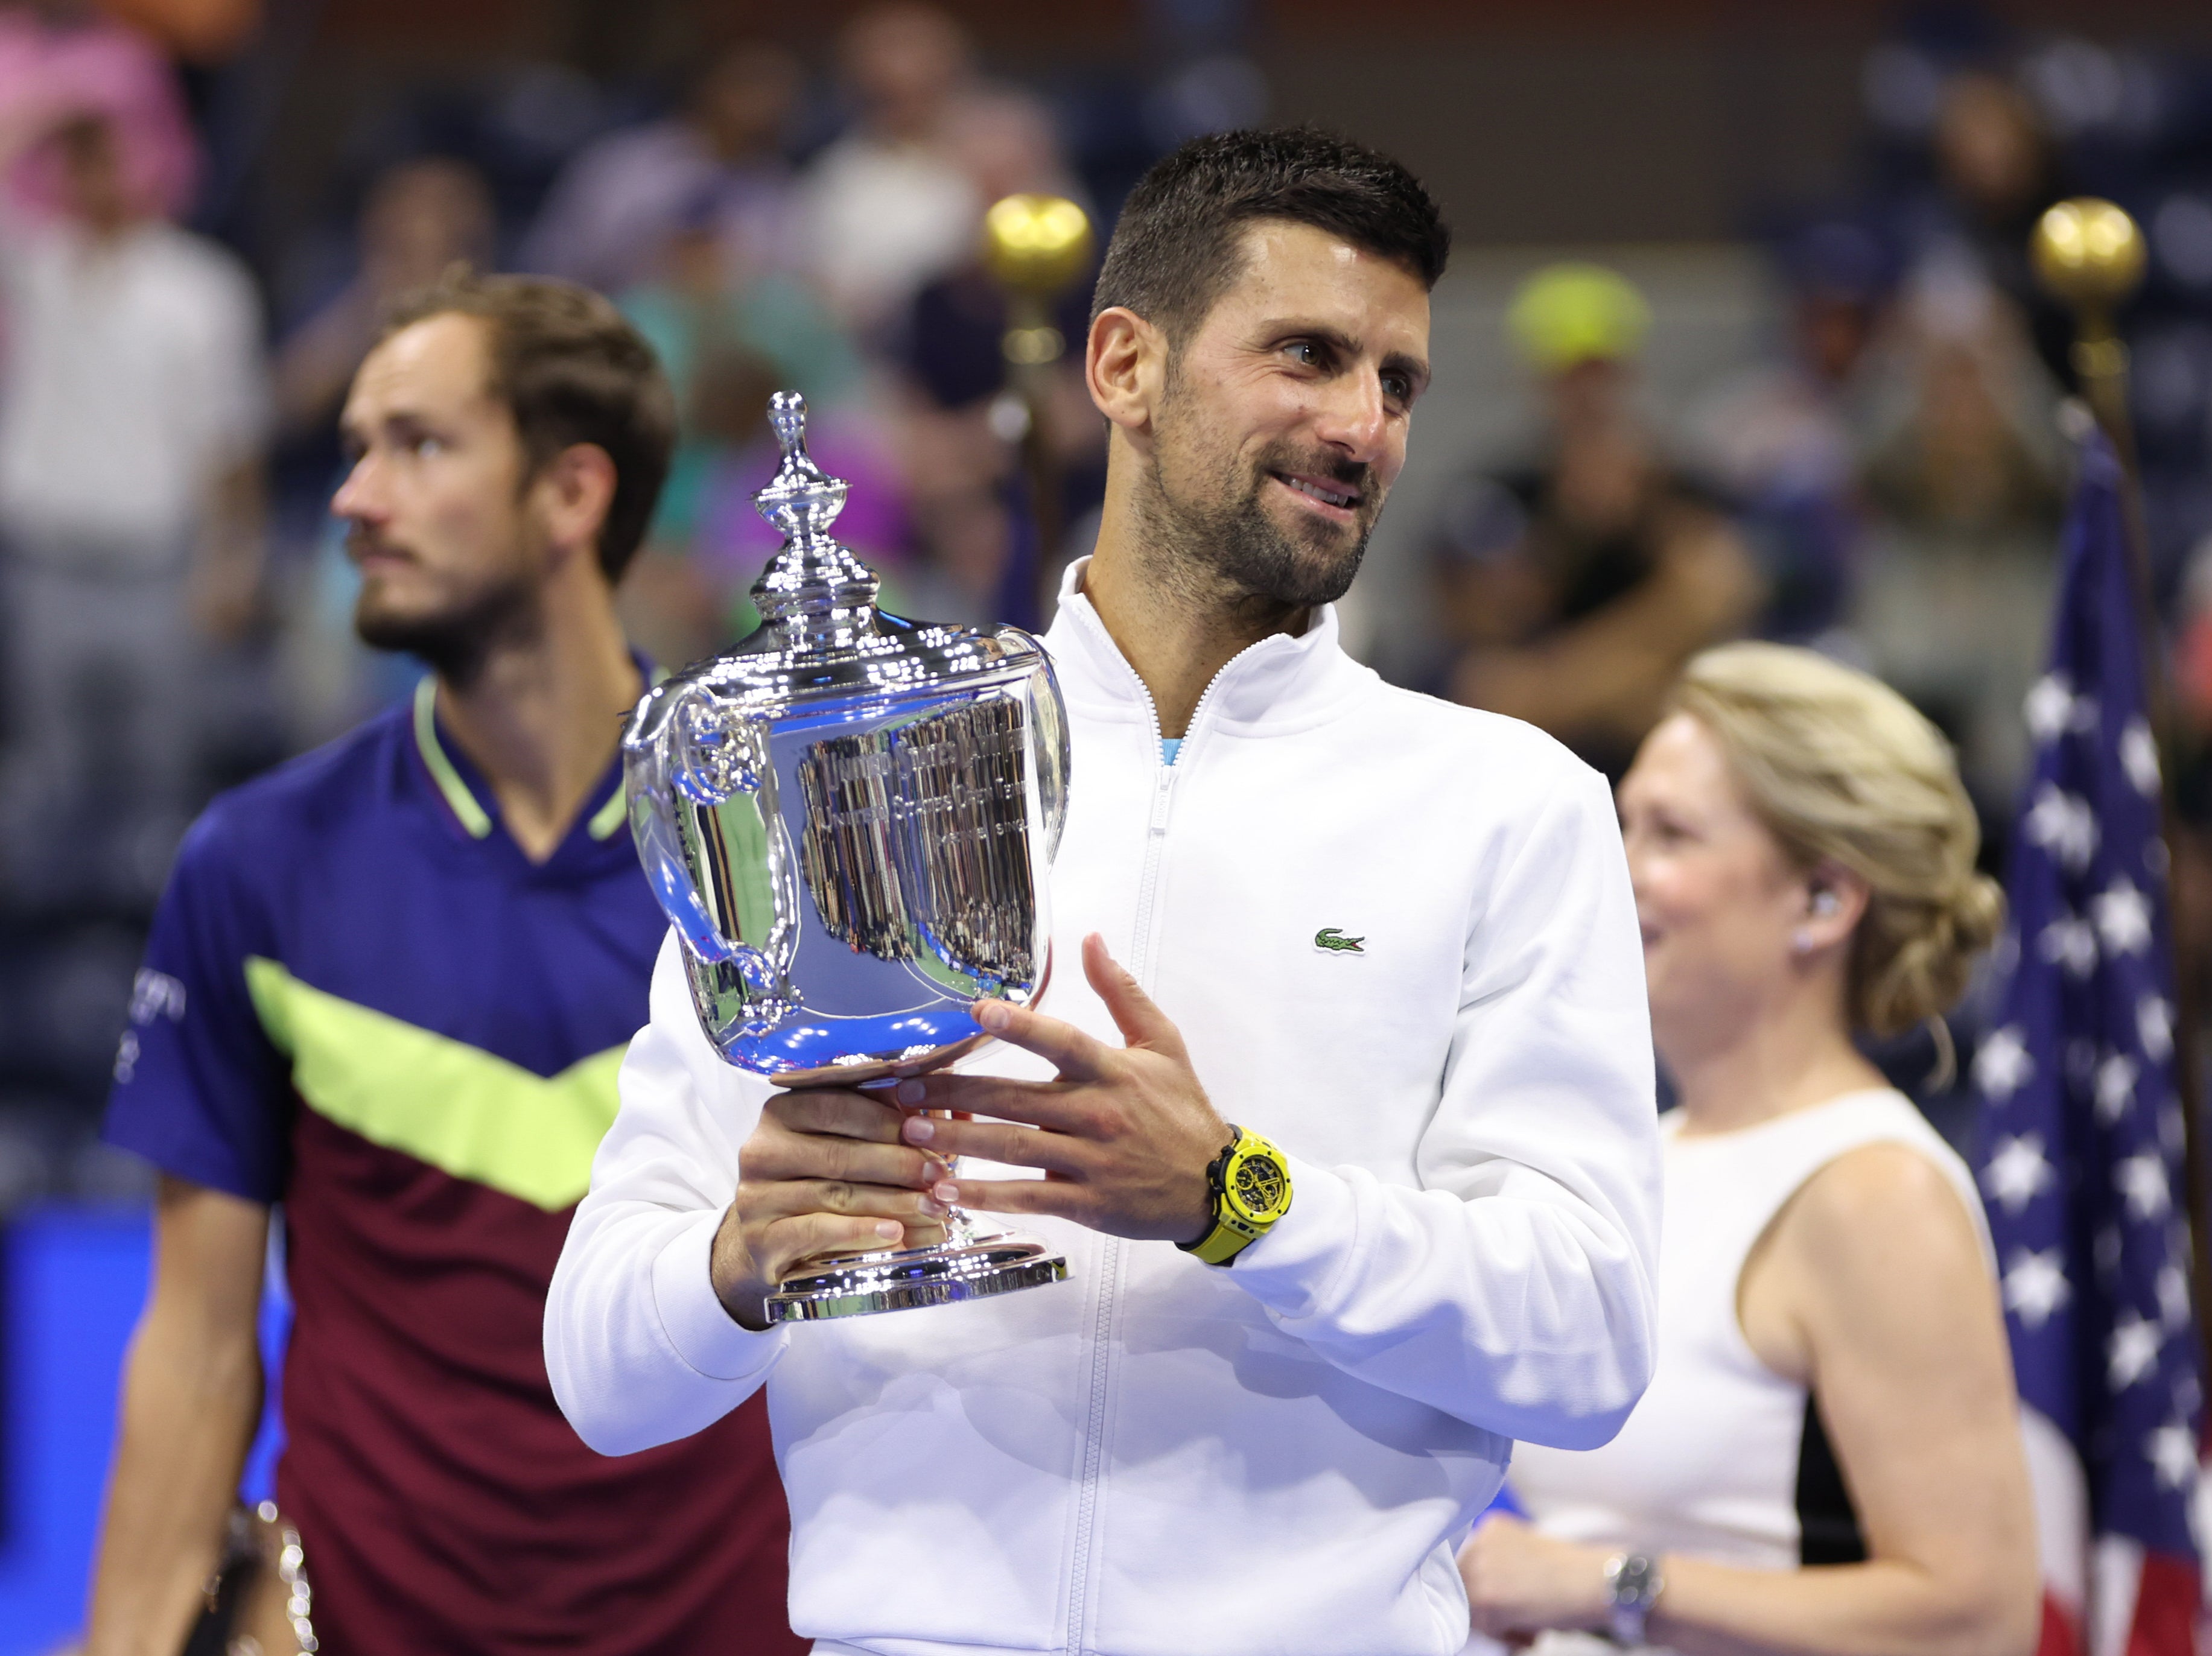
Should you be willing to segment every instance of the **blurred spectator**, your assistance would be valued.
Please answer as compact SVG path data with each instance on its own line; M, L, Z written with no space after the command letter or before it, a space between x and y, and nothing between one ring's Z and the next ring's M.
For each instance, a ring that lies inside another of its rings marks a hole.
M1908 211L1905 219L1906 256L1913 275L1966 267L2007 297L2027 323L2030 337L2049 370L2062 385L2070 383L2070 318L2037 284L2029 263L2029 246L2037 218L2061 193L2057 158L2035 105L2013 84L1991 71L1975 70L1954 75L1943 83L1931 137L1938 191Z
M1855 223L1832 221L1815 224L1791 240L1780 263L1789 288L1787 351L1780 361L1761 362L1726 382L1699 412L1694 422L1698 459L1733 496L1765 579L1769 601L1759 630L1783 640L1839 642L1831 636L1847 612L1863 525L1857 487L1859 430L1863 420L1859 375L1887 287L1887 258L1875 237Z
M931 6L896 0L864 12L847 26L839 41L839 69L855 113L852 129L815 158L802 180L803 231L812 265L833 305L855 326L870 332L896 318L921 284L960 264L972 251L986 200L956 149L955 118L976 92L969 40L951 17Z
M1105 430L1082 378L1092 281L1086 273L1058 298L1051 317L1066 350L1044 377L1038 412L1050 473L1060 481L1053 521L1091 531L1079 546L1036 547L1028 479L1016 464L1030 413L1010 391L1003 343L1010 321L1006 294L981 263L980 236L957 269L924 285L914 297L902 333L900 357L912 393L905 422L909 482L925 564L908 581L914 598L932 618L1039 622L1033 595L1053 585L1036 568L1040 558L1058 565L1087 548L1104 488ZM951 149L985 202L1022 192L1079 197L1048 110L1027 95L997 91L970 100L951 118Z
M263 508L259 461L267 403L257 299L246 273L228 253L164 221L126 166L116 124L104 114L70 109L54 128L19 110L27 133L42 129L63 188L60 218L46 227L15 224L0 239L9 349L0 387L0 542L4 542L14 755L7 799L15 880L40 887L54 877L36 854L81 856L86 866L157 884L188 806L200 731L195 719L198 640L235 638L252 615L260 573Z
M714 225L750 259L775 261L790 244L791 178L781 146L802 86L799 64L782 47L750 41L732 46L712 62L694 84L681 112L667 119L610 135L587 148L565 169L520 251L521 268L557 275L613 294L653 276L659 249L678 223L694 215L702 195L712 197Z
M2027 754L2021 700L2042 669L2064 480L2055 419L2057 391L2028 343L2019 313L1996 288L1962 268L1924 270L1910 285L1869 368L1871 429L1864 478L1875 518L1854 620L1874 669L1942 725L1958 747L1962 775L1988 822L2008 817Z
M465 161L428 157L402 164L382 174L371 186L360 218L360 267L355 277L289 335L278 354L274 380L279 433L297 437L334 428L336 413L356 369L373 342L385 312L403 293L429 283L455 262L482 268L491 263L495 228L489 194L480 174Z
M408 291L428 285L455 263L482 268L492 263L496 226L490 193L480 172L466 161L427 156L393 166L371 183L356 229L357 267L352 276L285 338L277 354L274 377L276 434L277 540L289 549L281 670L289 738L300 749L331 738L411 682L411 670L362 647L349 622L359 581L328 511L329 494L343 469L336 422L343 397L390 306Z
M655 276L620 296L623 310L658 354L677 397L681 434L647 543L622 597L623 617L633 640L660 660L679 664L710 652L751 619L732 610L775 544L722 522L702 541L702 528L721 497L761 487L775 470L766 459L739 477L729 476L735 458L765 442L767 398L778 389L799 389L809 399L814 447L825 466L838 458L839 407L857 395L864 371L845 333L805 284L734 247L716 217L714 192L700 195L664 242ZM860 544L877 529L871 516L895 507L896 494L867 486L839 525L840 537Z
M1447 687L1455 700L1527 719L1553 733L1616 780L1656 716L1661 696L1690 655L1747 625L1759 603L1759 584L1749 552L1712 495L1666 462L1632 407L1635 358L1650 319L1644 300L1622 276L1595 265L1557 264L1532 276L1516 297L1508 319L1519 347L1543 378L1550 428L1539 458L1461 486L1449 502L1436 549L1437 578L1446 629L1461 651Z
M179 219L190 208L200 167L200 151L169 63L143 37L73 0L44 0L43 3L0 8L0 110L69 107L104 116L112 128L125 187L149 212ZM70 212L71 189L60 149L48 145L18 152L6 176L11 204L27 218L47 219Z

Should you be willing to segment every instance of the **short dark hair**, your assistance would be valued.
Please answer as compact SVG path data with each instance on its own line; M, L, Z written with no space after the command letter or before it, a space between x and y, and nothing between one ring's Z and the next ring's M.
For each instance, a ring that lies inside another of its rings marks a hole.
M1451 238L1433 199L1408 170L1392 158L1316 128L1226 131L1188 141L1154 165L1134 187L1120 214L1096 285L1091 318L1112 306L1126 307L1161 328L1178 345L1200 324L1239 272L1243 227L1263 219L1288 221L1322 229L1402 266L1432 289L1446 266Z
M669 470L677 428L676 401L662 367L645 339L606 297L571 282L535 276L481 274L459 265L427 287L404 296L386 315L379 342L410 325L450 312L481 318L486 325L490 393L510 408L532 478L562 450L582 442L605 450L614 465L617 484L597 541L598 561L611 585L618 581L642 542Z

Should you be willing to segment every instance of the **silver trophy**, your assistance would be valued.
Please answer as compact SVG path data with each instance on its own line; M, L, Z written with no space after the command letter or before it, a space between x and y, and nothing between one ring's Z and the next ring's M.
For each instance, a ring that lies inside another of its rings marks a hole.
M786 541L751 591L763 624L735 647L659 684L641 701L623 739L629 811L647 878L679 936L692 999L707 1038L727 1062L788 1084L865 1085L955 1063L990 1040L970 1012L978 998L1034 1005L1051 974L1048 875L1064 821L1070 756L1066 711L1047 655L1027 633L919 623L878 610L876 573L830 534L848 486L821 471L805 452L804 398L780 391L769 404L782 465L754 501ZM768 1300L772 1322L850 1316L985 1297L1064 1279L1066 1262L1033 1240L988 1232L955 1210L940 1245L812 1259Z

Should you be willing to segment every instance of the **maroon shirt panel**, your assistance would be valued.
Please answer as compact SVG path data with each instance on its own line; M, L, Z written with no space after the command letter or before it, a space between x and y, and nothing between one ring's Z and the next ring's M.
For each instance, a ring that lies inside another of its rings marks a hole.
M788 1520L760 1396L694 1437L634 1455L605 1459L578 1440L552 1398L541 1350L543 1304L573 1210L553 1214L371 1143L301 1105L295 1113L293 1175L285 1196L289 1271L296 1313L283 1380L287 1446L277 1472L278 1501L301 1534L321 1647L332 1656L425 1656L558 1651L584 1656L802 1656L809 1644L789 1633L785 1613Z

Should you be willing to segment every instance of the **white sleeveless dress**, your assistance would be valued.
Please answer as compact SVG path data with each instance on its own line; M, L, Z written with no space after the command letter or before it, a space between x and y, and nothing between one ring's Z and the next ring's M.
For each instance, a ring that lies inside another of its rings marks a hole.
M1579 1453L1518 1445L1509 1483L1538 1528L1560 1538L1623 1550L1685 1553L1740 1566L1786 1570L1806 1562L1850 1562L1858 1533L1838 1481L1817 1430L1808 1435L1808 1389L1766 1368L1747 1344L1737 1317L1737 1288L1748 1253L1787 1201L1818 1171L1846 1152L1871 1143L1901 1143L1934 1163L1956 1191L1995 1269L1984 1216L1969 1169L1902 1094L1884 1089L1855 1093L1730 1133L1683 1137L1678 1112L1663 1120L1664 1201L1658 1282L1658 1356L1652 1383L1620 1435L1604 1448Z

